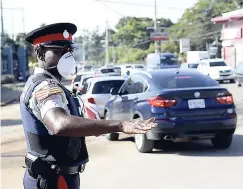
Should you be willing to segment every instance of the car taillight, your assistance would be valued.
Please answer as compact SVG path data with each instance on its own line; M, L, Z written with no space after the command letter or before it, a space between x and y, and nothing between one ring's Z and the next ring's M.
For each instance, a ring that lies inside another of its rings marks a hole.
M230 93L229 95L225 96L218 97L216 98L219 103L222 104L233 104L234 102L233 97Z
M158 97L154 97L150 98L147 100L149 104L153 107L170 107L175 105L176 104L176 100L169 100L164 98L160 96L156 96Z
M88 98L88 102L94 104L95 104L95 102L94 98Z

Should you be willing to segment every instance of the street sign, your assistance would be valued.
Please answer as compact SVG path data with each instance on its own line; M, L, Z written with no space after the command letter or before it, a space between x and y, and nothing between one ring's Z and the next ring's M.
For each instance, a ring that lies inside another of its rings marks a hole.
M181 38L180 41L180 53L182 53L190 51L190 39L188 38Z
M153 41L165 41L169 40L169 34L165 32L155 32L151 33L151 36L150 36Z

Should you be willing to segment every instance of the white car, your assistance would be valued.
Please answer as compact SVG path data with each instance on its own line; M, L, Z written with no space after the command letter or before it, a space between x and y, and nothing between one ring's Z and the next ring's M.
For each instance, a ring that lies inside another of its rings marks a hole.
M135 73L141 71L145 71L145 67L141 64L134 64L134 66L133 64L129 70L131 73Z
M120 73L116 72L114 68L110 67L101 67L97 72L96 70L95 75L99 75L100 77L100 75L113 76L120 76Z
M180 67L182 69L197 69L197 68L199 64L197 63L182 63Z
M123 77L117 76L104 76L102 77L95 77L87 80L84 85L82 92L80 96L83 102L84 106L82 109L85 110L85 107L91 107L96 110L99 114L99 115L102 119L104 116L104 110L105 104L109 99L111 96L110 92L112 88L117 88L119 89L121 87L125 80ZM84 116L87 118L85 111L84 112Z
M205 59L200 61L198 66L197 69L199 71L206 75L210 76L211 78L220 82L222 82L226 80L230 80L231 83L235 83L233 71L231 67L227 65L223 59Z

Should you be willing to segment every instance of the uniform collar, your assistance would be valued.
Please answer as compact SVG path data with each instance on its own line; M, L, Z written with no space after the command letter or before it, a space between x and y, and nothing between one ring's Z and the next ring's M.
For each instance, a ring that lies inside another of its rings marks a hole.
M55 77L50 73L44 69L39 67L35 67L34 71L34 75L35 74L43 73L48 75L52 77L52 79L57 80L55 81L59 81L55 78L57 77Z

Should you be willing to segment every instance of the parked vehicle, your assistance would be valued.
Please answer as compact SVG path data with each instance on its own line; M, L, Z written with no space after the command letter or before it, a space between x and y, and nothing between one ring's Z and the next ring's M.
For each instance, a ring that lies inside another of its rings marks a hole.
M84 107L91 107L96 110L99 114L99 115L102 119L104 116L104 111L105 103L109 100L110 96L110 92L111 88L120 88L124 82L126 80L122 77L116 76L104 76L102 77L97 77L89 79L85 82L81 95L81 98L84 104Z
M123 64L125 65L121 65L121 75L124 76L126 75L129 70L129 73L132 66L132 64Z
M239 62L241 63L238 63L234 71L234 75L237 86L240 86L238 87L242 86L243 80L243 62Z
M158 69L175 68L179 68L180 66L179 62L175 54L171 53L150 53L152 54L148 54L146 60L146 66L148 71L156 70Z
M209 51L188 51L187 54L187 62L190 63L195 63L193 62L197 63L204 59L209 59L210 57L209 53L207 52Z
M230 80L231 83L233 83L235 82L232 68L226 64L224 60L222 59L204 59L206 60L201 60L197 68L197 70L201 72L205 75L207 75L211 77L213 79L219 82L222 82L226 80Z
M138 118L146 120L154 116L159 126L144 134L135 134L135 143L139 152L149 152L153 150L155 140L178 142L194 140L210 139L214 147L220 149L226 149L231 145L233 133L235 132L237 121L237 117L232 94L227 89L220 86L216 81L194 69L163 69L155 71L138 73L134 74L123 84L121 88L115 88L111 90L112 96L106 104L104 115L106 120L130 120ZM120 133L112 133L106 135L109 140L117 140Z
M97 71L96 70L95 75L99 75L103 74L107 76L120 76L120 73L115 71L116 70L112 67L102 67Z
M131 74L136 72L145 71L145 69L144 65L140 64L134 64L134 66L133 64L129 70L131 73Z
M116 66L112 68L114 69L114 70L120 77L121 75L121 67L120 66Z
M197 68L199 64L200 63L182 63L180 67L180 68L185 69L197 69Z

